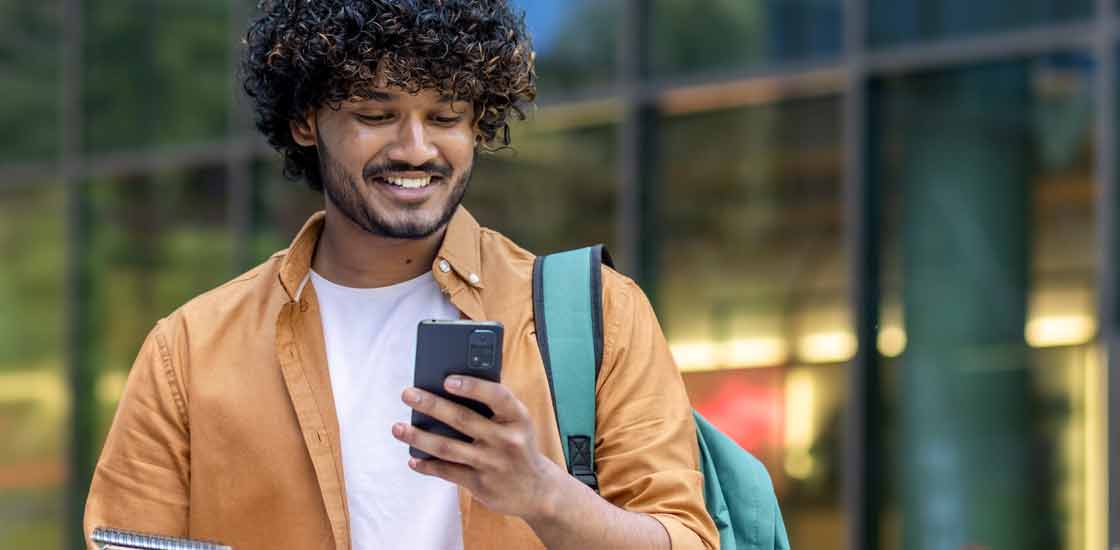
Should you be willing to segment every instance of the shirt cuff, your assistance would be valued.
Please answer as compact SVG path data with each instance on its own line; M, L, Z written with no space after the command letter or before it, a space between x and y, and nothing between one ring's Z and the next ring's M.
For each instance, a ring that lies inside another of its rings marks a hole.
M667 514L648 514L662 524L669 536L672 550L717 550L705 544L697 534L682 524L681 521L674 516Z

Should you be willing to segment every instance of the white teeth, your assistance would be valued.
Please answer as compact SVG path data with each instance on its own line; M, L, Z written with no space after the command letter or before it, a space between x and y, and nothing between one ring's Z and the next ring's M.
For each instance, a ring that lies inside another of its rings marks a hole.
M410 189L416 189L425 187L431 183L431 177L414 178L388 177L385 180L394 185Z

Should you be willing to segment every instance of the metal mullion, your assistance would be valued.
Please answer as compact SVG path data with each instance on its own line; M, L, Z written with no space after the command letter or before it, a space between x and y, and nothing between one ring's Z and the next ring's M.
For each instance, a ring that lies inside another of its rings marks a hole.
M768 105L784 101L799 99L838 96L846 89L848 73L846 65L824 67L811 71L754 78L738 81L723 81L711 84L700 84L669 89L657 94L659 104L663 113L674 115L684 113L726 109L751 105Z
M1068 50L1092 48L1101 23L1089 21L1084 22L1041 26L1031 29L905 45L893 46L882 51L869 51L866 60L868 71L875 76L945 68L960 65L1020 56L1029 56ZM1113 24L1111 17L1107 24Z
M231 139L175 146L157 150L111 153L94 156L75 155L69 168L51 163L36 163L0 166L0 189L17 188L27 184L27 180L53 178L61 171L69 171L77 182L93 179L158 172L170 168L213 165L223 163L231 156L229 151L234 150L234 156L249 160L276 155L259 136L243 136L239 141Z
M227 139L205 143L182 145L155 151L130 152L106 154L86 159L81 168L83 178L96 178L153 172L174 168L220 164L227 158L228 151L236 145Z
M61 85L59 95L60 119L60 178L66 192L66 262L65 266L66 326L66 385L69 398L65 501L62 534L67 548L82 548L86 547L82 525L85 498L87 494L96 452L93 446L94 431L97 424L94 391L96 377L87 353L87 344L90 339L86 297L89 291L88 266L85 260L88 238L88 210L85 187L81 185L82 132L83 128L81 78L82 56L82 0L62 0Z
M869 52L864 59L865 74L879 75L938 68L1021 55L1034 55L1079 48L1084 49L1095 47L1094 38L1102 27L1115 38L1119 23L1113 14L1096 23L1078 23L1048 26L974 38L957 38L939 42L893 47L890 52ZM613 88L597 88L589 92L541 103L543 108L568 105L574 101L608 100L618 98L621 87L623 102L634 103L650 97L692 93L696 90L721 86L737 87L770 86L777 82L797 87L800 82L810 81L827 72L841 73L854 64L851 51L843 58L828 58L695 76L649 79L625 77L638 69L627 69L626 40L621 40L620 55L624 65L620 85ZM87 159L80 169L82 177L88 177L154 171L170 166L223 162L242 136L233 139L193 144L158 151L133 151L103 155ZM17 186L26 179L55 174L57 169L52 162L0 165L0 187ZM254 158L269 154L270 150L260 139L254 139L246 154ZM629 16L622 18L624 26L636 24ZM624 35L634 34L624 29Z
M856 353L848 368L848 400L845 436L844 497L848 518L848 548L852 550L876 550L880 547L878 519L880 491L876 476L881 462L878 417L880 388L876 329L879 315L879 214L868 169L868 128L867 95L869 71L866 49L867 8L864 0L844 0L845 36L844 41L848 75L848 86L844 99L844 117L846 238L849 257L850 306L858 345Z
M5 166L0 166L0 189L7 189L33 185L42 185L38 182L57 178L64 169L59 163L51 162L29 162L25 163L9 164Z
M627 0L622 3L621 26L618 54L620 71L619 82L623 106L623 115L618 134L619 158L618 174L619 210L616 232L616 240L622 253L616 256L622 268L629 271L648 293L653 293L656 286L655 275L651 272L657 262L648 252L655 247L650 232L656 221L652 219L651 198L657 192L652 183L657 176L653 163L656 157L648 150L655 140L654 133L657 115L655 98L643 94L643 84L649 73L649 53L652 13L651 3L645 0ZM656 305L656 297L650 298Z
M866 45L860 53L866 73L875 76L951 67L963 64L1020 56L1036 55L1075 49L1093 48L1097 30L1104 26L1115 35L1118 23L1115 16L1109 15L1104 20L1045 25L1027 29L892 46L882 51L867 50ZM734 70L642 80L641 91L633 95L658 96L699 87L726 85L741 86L755 81L784 80L794 81L809 74L825 71L839 71L853 64L851 49L842 57L826 57ZM579 101L610 99L618 90L600 87L571 96L562 96L541 104L547 106ZM629 16L624 18L623 25L633 25ZM628 69L624 64L622 73L625 77Z
M236 273L248 268L252 264L251 250L252 214L251 149L247 115L237 76L241 57L242 31L247 23L249 12L247 0L231 0L228 20L229 70L231 86L230 107L227 133L235 146L227 148L225 164L227 182L227 218L233 241L232 271Z
M1116 24L1116 12L1113 0L1096 0L1096 6L1099 23L1093 35L1096 71L1095 88L1096 177L1100 191L1096 206L1098 241L1098 281L1099 295L1098 314L1100 335L1105 348L1105 359L1107 383L1107 492L1107 539L1109 548L1120 548L1120 520L1117 516L1120 511L1120 441L1117 437L1117 431L1120 426L1120 358L1117 353L1120 348L1120 332L1117 321L1120 310L1118 299L1117 262L1120 258L1118 251L1118 212L1120 197L1118 190L1116 156L1117 141L1116 116L1117 85Z
M707 88L715 86L735 86L758 82L781 81L798 81L811 78L822 73L831 73L842 72L848 63L848 58L841 56L828 56L787 62L778 64L766 64L737 70L710 72L647 79L642 85L642 93L649 96L656 96L699 88Z

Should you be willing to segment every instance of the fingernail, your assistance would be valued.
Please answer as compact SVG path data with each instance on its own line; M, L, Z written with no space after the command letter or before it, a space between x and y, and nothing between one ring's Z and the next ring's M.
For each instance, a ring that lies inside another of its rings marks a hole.
M453 390L461 388L462 384L462 379L455 377L448 377L445 382L446 387Z
M415 389L409 388L404 391L404 399L407 403L414 404L418 404L421 400L421 395Z
M411 468L415 469L416 468L418 464L418 460L414 458L410 458L408 463L410 467Z
M404 428L403 424L397 423L392 426L392 433L397 437L402 437L404 432Z

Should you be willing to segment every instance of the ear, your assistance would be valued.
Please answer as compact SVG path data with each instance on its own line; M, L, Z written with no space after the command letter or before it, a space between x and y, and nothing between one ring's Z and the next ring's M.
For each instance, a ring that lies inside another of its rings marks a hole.
M315 111L309 111L303 118L290 120L290 128L293 139L299 146L310 147L317 145L317 115Z

